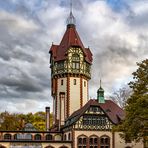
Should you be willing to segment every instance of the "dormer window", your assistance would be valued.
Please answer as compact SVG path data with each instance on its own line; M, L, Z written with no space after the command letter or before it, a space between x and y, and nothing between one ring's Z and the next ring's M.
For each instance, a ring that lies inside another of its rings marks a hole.
M73 54L72 57L72 67L75 71L75 68L77 71L80 67L80 56L77 54Z

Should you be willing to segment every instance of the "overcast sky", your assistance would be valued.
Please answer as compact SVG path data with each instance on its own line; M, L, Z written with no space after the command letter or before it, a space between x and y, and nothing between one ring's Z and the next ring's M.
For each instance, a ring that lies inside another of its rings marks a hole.
M28 112L44 111L45 106L52 106L52 99L50 95L50 80L49 57L48 51L52 43L59 44L66 28L66 20L69 14L69 0L0 0L0 82L0 111L19 112L27 113ZM89 87L90 97L92 98L96 98L96 93L99 86L99 79L101 77L106 96L110 94L114 91L127 84L132 78L131 73L137 69L136 62L139 62L144 59L148 58L148 0L73 0L73 12L76 19L76 26L80 36L85 46L86 47L90 47L93 54L92 77Z

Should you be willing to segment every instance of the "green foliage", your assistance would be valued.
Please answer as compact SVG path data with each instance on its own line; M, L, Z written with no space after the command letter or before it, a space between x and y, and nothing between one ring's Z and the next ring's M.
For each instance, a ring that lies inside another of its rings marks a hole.
M20 121L17 115L18 114L11 114L7 112L4 112L0 114L0 122L1 120L0 129L3 130L13 130L11 129L15 130L18 130L19 129L21 125L20 126Z
M119 125L119 129L122 129L124 133L122 136L125 139L135 140L137 141L145 137L147 132L148 132L148 58L140 63L137 63L138 67L137 71L133 73L133 78L134 80L129 83L130 88L134 91L127 101L127 104L125 108L126 115L125 119L121 125Z
M33 113L23 114L16 114L7 112L4 112L0 113L0 130L23 130L25 124L30 123L32 123L35 128L40 131L44 131L45 129L45 112L39 112L32 114Z

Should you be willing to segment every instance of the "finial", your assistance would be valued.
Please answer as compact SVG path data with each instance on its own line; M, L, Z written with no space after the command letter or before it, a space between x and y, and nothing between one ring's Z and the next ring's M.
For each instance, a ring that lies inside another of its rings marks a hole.
M72 0L70 0L70 14L68 18L67 19L67 25L75 25L76 23L75 17L73 16L72 9L73 5Z
M73 6L72 0L70 0L70 13L72 13L72 4Z
M102 82L100 78L100 88L102 88Z

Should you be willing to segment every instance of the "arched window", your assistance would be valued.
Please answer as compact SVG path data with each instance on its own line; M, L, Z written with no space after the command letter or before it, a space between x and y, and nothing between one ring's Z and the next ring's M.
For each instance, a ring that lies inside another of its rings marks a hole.
M64 140L67 140L67 137L65 133L64 136Z
M71 134L69 132L68 136L68 140L71 140Z
M34 138L34 140L41 140L41 135L40 134L36 134Z
M48 134L47 134L45 138L47 139L45 140L53 140L53 139L52 135Z
M5 134L4 136L4 140L11 140L12 137L11 134Z
M0 144L0 148L7 148L5 146L1 145Z
M78 148L86 148L88 142L88 138L84 135L80 135L82 136L79 136L77 140L78 146Z
M58 134L54 136L54 139L58 141L61 141L62 139L61 135Z
M72 57L72 69L75 70L79 70L80 68L80 56L77 54L73 54Z
M89 141L89 147L92 148L98 148L99 142L99 140L97 136L93 135L94 136L90 136Z
M61 148L69 148L66 146L60 146L62 147L58 147Z
M14 134L13 138L14 136L14 140L17 140L17 134Z
M110 138L107 136L102 136L100 139L100 148L110 148Z
M55 148L52 146L46 146L48 147L44 147L47 148Z

